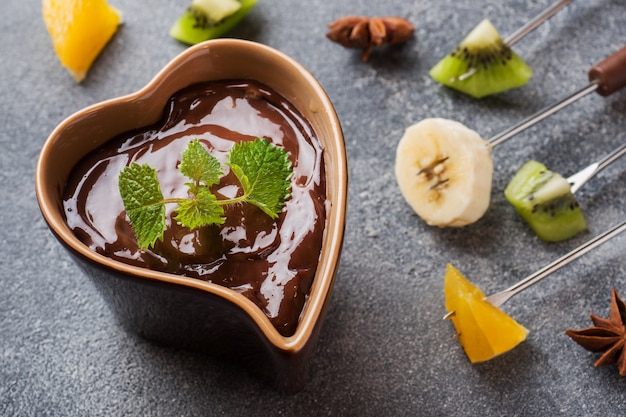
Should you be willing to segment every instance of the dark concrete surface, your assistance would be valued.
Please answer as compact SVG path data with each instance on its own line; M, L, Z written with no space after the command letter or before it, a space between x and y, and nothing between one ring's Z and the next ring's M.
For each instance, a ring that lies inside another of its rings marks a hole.
M39 212L34 191L34 170L41 146L56 124L82 107L139 89L184 47L167 36L169 26L188 3L184 0L110 0L124 15L125 23L98 59L84 83L78 86L58 63L41 16L41 1L4 0L0 4L0 85L1 91L0 150L0 415L7 416L455 416L618 415L626 409L626 383L615 367L593 368L597 355L583 350L564 334L565 329L589 327L589 312L607 316L611 287L626 294L626 237L616 238L511 300L503 309L531 331L527 340L516 349L487 363L471 366L457 341L451 323L440 320L445 312L442 279L446 263L452 262L487 293L505 288L616 223L626 216L626 160L616 163L585 186L578 196L590 222L590 231L564 244L542 244L524 225L501 195L506 183L524 161L533 158L568 176L626 140L626 91L603 99L594 93L494 149L495 172L491 209L477 224L461 229L429 228L414 215L398 191L393 174L395 147L407 125L432 116L457 119L487 138L585 85L588 67L623 46L626 35L626 7L621 0L575 1L514 47L536 72L526 87L477 101L439 86L429 78L427 71L485 16L506 36L550 4L551 0L506 1L436 0L410 1L262 1L231 36L258 41L287 53L307 67L319 80L334 102L344 129L350 172L349 208L343 254L336 283L314 359L311 379L304 391L294 396L283 396L236 367L199 354L160 347L121 329L91 283L82 275L50 233ZM416 25L415 37L403 46L377 50L367 64L360 61L358 51L345 49L325 39L326 24L347 14L403 16Z

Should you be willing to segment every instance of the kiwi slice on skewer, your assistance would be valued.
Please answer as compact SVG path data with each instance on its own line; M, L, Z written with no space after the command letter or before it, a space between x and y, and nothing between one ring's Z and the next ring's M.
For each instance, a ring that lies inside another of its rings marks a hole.
M525 85L532 76L532 69L506 44L490 21L485 19L474 28L461 42L456 49L441 60L428 72L432 78L445 85L474 97L480 98Z
M170 36L181 42L193 45L197 43L211 39L218 38L222 36L236 26L253 7L258 0L192 0L191 4L187 9L172 26L169 32Z
M532 160L526 163L515 175L507 186L504 192L506 198L529 225L539 238L545 241L556 242L568 239L587 229L587 223L580 207L571 191L570 185L566 179L557 173L548 170L546 166L536 161Z

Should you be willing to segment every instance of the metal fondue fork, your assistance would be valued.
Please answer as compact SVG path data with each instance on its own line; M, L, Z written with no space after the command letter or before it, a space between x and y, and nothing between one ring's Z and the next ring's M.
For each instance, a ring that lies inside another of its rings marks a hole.
M531 275L503 291L494 294L484 298L484 300L498 307L505 303L511 297L539 281L558 269L612 238L626 229L626 220L620 224L581 245L577 248ZM598 161L591 164L567 179L570 184L573 193L577 191L589 180L603 169L626 153L626 142ZM456 312L452 311L443 316L447 319L453 316Z
M519 122L515 125L499 133L487 140L487 144L491 149L567 106L590 93L595 91L600 95L605 97L623 88L626 84L626 46L623 47L589 69L588 76L590 83L585 87L556 103L546 107ZM445 158L434 162L431 166L426 167L423 171L428 171L433 169L446 160ZM433 189L445 183L446 179L430 187Z
M584 184L596 174L613 162L626 153L626 142L612 152L596 162L591 164L575 174L574 174L566 179L570 184L572 193L574 193L580 189Z
M593 249L597 247L626 230L626 220L601 234L581 245L562 257L554 261L533 274L503 291L493 294L483 299L497 307L501 306L513 296L544 278L550 274ZM443 318L446 319L452 316L455 312L450 312Z
M581 245L565 255L549 264L510 287L500 292L491 295L483 299L498 308L513 296L541 280L552 273L588 252L604 243L626 230L626 220ZM455 315L455 311L450 311L443 318L445 321Z
M573 0L563 0L557 2L546 9L538 15L515 32L507 37L504 41L509 47L518 41L527 34L531 32L561 9L570 3Z
M585 87L556 103L546 107L535 113L513 126L494 136L487 141L492 148L512 137L518 133L535 124L590 93L595 91L602 96L607 96L623 88L626 84L626 45L589 69L588 76L590 83Z

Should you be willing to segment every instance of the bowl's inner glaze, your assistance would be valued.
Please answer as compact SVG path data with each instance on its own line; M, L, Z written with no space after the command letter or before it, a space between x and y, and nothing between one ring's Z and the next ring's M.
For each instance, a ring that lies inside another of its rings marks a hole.
M277 358L300 357L304 360L311 353L318 336L320 324L333 287L343 241L347 198L347 161L340 123L331 102L322 87L308 71L288 56L262 44L234 39L224 39L206 42L189 48L175 58L143 88L137 92L92 105L70 116L56 127L43 146L37 166L36 179L37 198L43 215L52 232L81 264L97 267L98 271L106 272L110 278L93 278L108 287L114 302L127 303L132 299L120 299L116 286L127 280L148 286L159 283L179 289L183 292L206 294L208 303L214 297L244 313L254 325L254 331L268 348L278 354ZM193 84L226 79L249 79L270 86L295 107L316 133L324 153L324 167L326 174L326 221L319 263L295 333L287 337L280 334L262 311L243 295L224 287L193 278L151 270L116 261L95 252L78 239L68 226L65 219L62 194L73 167L88 154L119 134L158 122L170 96ZM127 313L139 305L125 306L119 304L118 313L134 322L134 328L141 332L148 323ZM158 334L158 324L150 321L151 334ZM159 311L159 306L144 306L152 312Z
M196 84L177 92L165 106L164 116L158 123L120 134L82 159L73 170L64 193L64 206L67 223L79 239L93 250L110 258L138 266L201 279L227 287L244 295L258 306L282 335L289 336L294 333L313 280L320 255L325 222L326 200L325 175L322 148L311 126L287 100L269 87L249 80L230 80ZM287 151L292 163L291 194L282 213L275 221L251 203L225 206L226 224L190 230L176 223L174 205L167 205L168 224L163 238L151 248L139 249L124 209L118 186L118 174L131 163L147 164L157 169L164 198L188 198L188 180L179 172L180 156L190 141L197 139L220 161L226 174L213 190L220 200L240 196L242 191L236 178L226 164L228 154L234 143L254 140L260 136Z

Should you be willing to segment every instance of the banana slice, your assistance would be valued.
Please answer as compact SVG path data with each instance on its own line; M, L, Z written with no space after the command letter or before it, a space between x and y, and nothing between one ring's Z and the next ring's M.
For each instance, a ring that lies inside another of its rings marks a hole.
M404 198L418 215L429 225L443 227L451 226L458 227L473 223L482 217L489 206L491 193L493 166L489 144L474 131L455 121L439 118L430 118L408 127L397 148L395 171L397 182Z

